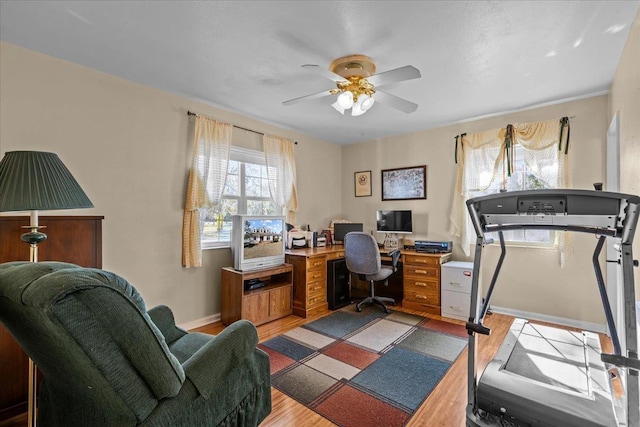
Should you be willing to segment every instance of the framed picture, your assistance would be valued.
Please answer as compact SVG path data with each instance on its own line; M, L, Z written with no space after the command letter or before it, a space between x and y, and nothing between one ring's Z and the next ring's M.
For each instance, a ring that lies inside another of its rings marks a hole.
M382 193L382 201L391 200L426 199L426 165L418 166L383 170L381 171Z
M354 176L355 196L358 197L372 196L371 175L371 170L365 171L355 172Z

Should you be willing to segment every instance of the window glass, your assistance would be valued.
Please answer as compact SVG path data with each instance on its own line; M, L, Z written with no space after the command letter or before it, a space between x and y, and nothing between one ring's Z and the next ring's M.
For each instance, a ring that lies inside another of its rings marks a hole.
M516 145L514 152L514 162L511 176L498 176L494 177L491 171L476 171L478 179L474 179L472 174L468 174L467 185L470 190L471 197L475 197L499 192L504 185L507 191L513 191L552 188L542 177L551 176L558 170L557 160L551 159L543 163L542 170L535 170L527 164L525 151L520 145ZM555 232L551 230L512 230L502 232L506 242L530 244L534 246L552 246L555 239ZM495 155L500 148L495 148Z
M282 209L271 198L269 187L269 181L266 166L262 164L263 154L259 152L253 152L246 150L237 150L232 149L232 159L229 163L226 181L221 202L218 207L207 210L201 213L202 228L202 248L210 248L228 246L231 237L232 215L240 214L261 215L282 215Z

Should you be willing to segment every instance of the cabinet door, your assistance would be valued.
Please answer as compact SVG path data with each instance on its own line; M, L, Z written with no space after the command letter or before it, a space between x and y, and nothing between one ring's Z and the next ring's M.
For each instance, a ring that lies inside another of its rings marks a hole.
M261 324L269 320L269 307L270 301L269 292L261 292L245 296L243 299L242 318L250 321L257 325Z
M270 291L270 303L271 305L269 315L270 318L273 319L279 318L292 313L292 286L284 286Z

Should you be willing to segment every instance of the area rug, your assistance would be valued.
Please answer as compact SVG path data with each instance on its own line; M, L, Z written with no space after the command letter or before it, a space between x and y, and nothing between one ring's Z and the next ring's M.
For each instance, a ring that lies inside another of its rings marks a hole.
M271 385L339 426L346 427L386 426L391 427L405 425L443 377L467 344L465 326L395 311L387 314L377 307L366 307L359 314L352 305L322 318L264 342L259 346L271 357Z

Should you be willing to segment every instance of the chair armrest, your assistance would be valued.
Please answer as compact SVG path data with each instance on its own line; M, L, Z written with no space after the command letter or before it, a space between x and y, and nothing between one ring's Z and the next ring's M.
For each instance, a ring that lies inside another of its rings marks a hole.
M399 249L395 249L388 254L392 259L392 263L393 271L396 272L397 270L397 264L401 255L401 251Z
M201 395L208 398L217 387L222 384L228 373L239 366L246 357L256 349L258 342L257 330L253 324L246 320L239 320L226 328L191 356L183 365L186 376L191 380Z
M163 335L167 344L170 344L188 333L185 330L176 326L173 314L170 308L164 305L160 305L148 310L147 313L153 322Z

